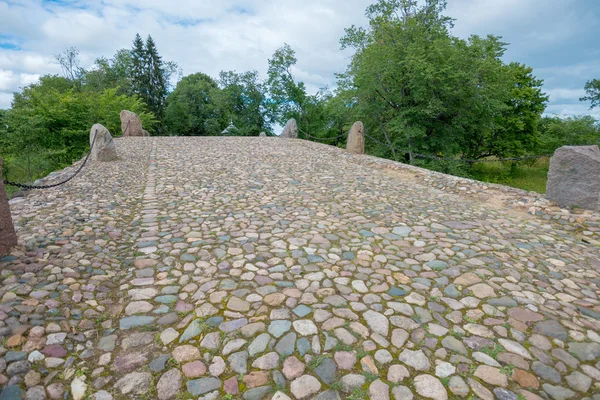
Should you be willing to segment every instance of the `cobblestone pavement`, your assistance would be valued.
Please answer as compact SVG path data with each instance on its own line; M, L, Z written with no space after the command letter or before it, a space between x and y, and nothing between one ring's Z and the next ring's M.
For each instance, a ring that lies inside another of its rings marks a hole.
M132 138L116 140L121 161L91 164L80 177L62 188L33 192L11 206L21 246L0 262L0 378L2 399L311 399L600 399L600 249L579 239L573 229L534 216L487 206L469 197L441 191L386 169L367 165L337 149L305 141L274 138Z

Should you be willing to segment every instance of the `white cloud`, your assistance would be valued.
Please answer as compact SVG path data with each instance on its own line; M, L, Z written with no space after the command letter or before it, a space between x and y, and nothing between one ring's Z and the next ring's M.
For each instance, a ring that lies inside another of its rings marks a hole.
M0 108L6 108L10 107L12 100L13 97L11 93L5 92L0 92ZM6 105L5 107L1 107L4 105Z
M554 89L545 90L545 93L550 97L550 101L567 100L573 100L578 101L581 97L585 96L585 89L574 89L556 88L552 88Z
M453 30L458 36L467 37L472 34L476 34L484 36L488 34L500 35L511 44L512 49L517 48L520 52L527 49L548 50L545 46L556 46L561 43L569 42L574 38L595 30L595 26L600 20L598 13L587 12L584 4L585 0L574 0L567 2L563 0L545 0L543 7L537 1L509 0L461 0L448 2L448 14L456 19L456 25Z
M53 56L50 54L43 54L27 51L12 51L0 49L0 69L7 69L15 72L34 73L41 75L48 73L58 73L60 69L57 65L53 64Z
M556 65L546 66L536 69L536 72L541 75L546 75L561 79L566 79L576 77L585 77L600 76L600 58L597 58L589 61L570 63L567 65ZM599 54L595 57L600 57L600 53Z
M558 103L548 106L544 113L546 115L556 115L561 117L565 117L579 115L591 115L600 120L600 109L596 108L590 111L588 104L580 103Z
M6 92L10 91L15 87L19 88L28 85L37 81L41 77L37 74L17 73L10 71L0 69L0 92Z
M0 68L18 73L59 73L59 68L52 63L53 56L68 47L75 46L79 49L83 66L89 66L97 56L112 56L117 49L130 46L135 34L152 35L164 59L178 62L185 74L201 71L216 76L220 70L257 70L265 76L268 57L286 41L297 51L298 63L294 71L313 93L323 86L333 86L335 82L333 74L346 68L348 54L339 51L339 38L344 34L344 28L356 23L364 23L363 13L370 0L351 0L344 2L329 0L279 1L232 1L208 2L188 1L166 2L159 0L109 0L102 3L83 1L76 3L81 7L75 8L54 4L43 8L38 1L26 0L19 6L0 5L0 11L5 11L0 23L11 21L10 31L23 39L23 51L0 49ZM12 80L12 86L0 89L4 92L18 90L17 82ZM27 30L24 25L36 25L35 29ZM10 103L3 101L0 107L7 107Z

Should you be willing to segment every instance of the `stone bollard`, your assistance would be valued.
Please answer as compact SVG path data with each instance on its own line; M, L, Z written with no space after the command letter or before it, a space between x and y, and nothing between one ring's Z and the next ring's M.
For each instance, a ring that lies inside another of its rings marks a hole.
M142 124L141 120L137 114L133 112L126 110L122 110L120 113L121 127L123 136L149 136L148 132L142 128Z
M91 161L113 161L118 159L115 143L109 131L102 124L94 124L90 131L90 147L95 138L94 146L91 151L90 157Z
M296 139L298 136L298 129L296 121L293 117L292 119L291 119L287 122L280 137L283 138L287 138Z
M591 210L600 211L600 150L598 146L564 146L556 150L550 161L550 166L547 183L546 197L562 206L577 207Z
M0 156L0 257L9 253L11 248L17 245L17 237L14 228L10 211L8 200L2 178L2 159Z
M349 153L356 154L364 154L364 127L361 121L356 121L353 125L348 134L347 145L346 149Z
M260 132L259 137L266 137L267 136L265 132Z

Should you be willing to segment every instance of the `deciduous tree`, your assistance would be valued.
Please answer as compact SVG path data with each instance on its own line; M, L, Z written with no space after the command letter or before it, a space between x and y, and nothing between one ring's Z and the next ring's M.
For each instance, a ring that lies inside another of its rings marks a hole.
M584 88L586 92L586 96L580 98L580 101L590 101L591 103L590 109L600 106L600 79L593 79L585 83Z
M345 74L341 76L341 83L355 94L355 110L357 117L364 121L370 134L376 136L385 146L375 145L379 154L399 159L404 153L409 161L414 161L417 153L446 157L458 157L474 159L490 156L518 155L532 149L537 139L537 122L547 99L541 91L541 81L534 77L530 68L516 64L506 65L501 61L507 45L497 36L484 37L473 36L466 40L454 36L449 32L454 22L443 14L445 0L428 0L423 3L412 0L379 0L367 9L369 29L350 27L341 41L342 47L354 47L355 53ZM404 149L397 155L389 146Z

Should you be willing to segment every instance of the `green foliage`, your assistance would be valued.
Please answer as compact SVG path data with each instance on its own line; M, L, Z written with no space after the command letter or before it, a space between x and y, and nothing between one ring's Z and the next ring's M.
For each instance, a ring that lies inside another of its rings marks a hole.
M510 364L503 366L500 370L501 373L506 375L507 377L511 377L512 373L513 374L515 367L512 363L508 363Z
M63 77L54 75L43 76L39 81L24 88L21 93L15 93L11 109L0 114L0 153L4 158L3 172L7 179L18 181L31 181L70 164L86 152L89 145L89 130L94 123L101 123L114 135L120 132L120 110L127 109L139 115L145 128L151 132L160 131L162 114L169 80L177 68L177 64L163 62L151 37L144 43L137 34L133 50L119 49L112 59L98 58L91 69L86 70L80 66L79 53L76 48L68 48L54 58L62 69Z
M365 123L370 134L387 144L403 150L399 154L395 151L374 147L376 154L400 160L406 155L408 161L414 161L414 153L473 159L491 156L515 156L534 148L537 141L537 122L547 98L541 92L541 81L534 77L530 68L517 64L504 64L501 59L507 45L498 38L490 35L485 38L473 36L465 40L450 35L453 20L442 15L445 1L431 0L420 6L416 0L380 0L366 10L370 23L369 29L351 27L341 41L342 46L355 48L355 53L346 73L340 76L340 82L354 94L354 114Z
M162 59L159 54L155 44L151 36L146 39L145 58L145 66L146 80L148 85L143 92L138 93L144 100L154 114L160 118L164 114L165 100L167 95L168 79L163 63Z
M257 71L250 71L242 73L237 73L233 71L222 71L219 75L218 85L220 89L217 96L217 103L221 116L228 120L232 120L234 124L238 129L237 135L248 136L258 136L261 131L269 130L268 113L268 109L266 103L265 85L261 82Z
M132 91L139 94L145 92L150 83L147 71L147 58L144 43L139 33L136 33L131 51L131 69L130 73L131 79Z
M193 135L210 136L221 135L222 131L232 121L237 129L236 135L249 136L257 136L262 131L269 131L268 110L266 103L265 87L258 77L258 72L254 71L239 73L232 71L221 71L218 81L203 73L197 73L184 77L177 85L174 91L168 96L165 117L166 126L171 134L188 136Z
M267 83L269 90L271 104L270 105L274 122L278 122L283 125L288 119L293 118L301 119L302 115L305 111L307 96L304 84L301 82L296 83L292 73L292 68L297 62L294 51L286 42L284 46L276 50L271 59L268 60L268 76Z
M118 94L127 94L129 95L133 93L132 83L133 57L133 52L126 49L119 49L111 60L104 57L98 58L90 70L86 71L83 77L83 90L94 91L100 91L112 88L118 88Z
M379 375L377 374L372 373L368 371L364 371L362 375L366 378L367 382L371 382L375 380L379 379Z
M576 116L563 119L556 117L543 117L540 121L540 125L541 139L538 148L541 153L551 154L556 149L562 146L569 145L585 145L600 144L600 124L591 116L588 115L584 116Z
M182 79L167 99L167 105L165 115L165 123L169 132L177 135L192 136L219 135L223 127L224 119L219 120L219 115L216 103L216 96L219 89L217 84L212 78L205 74L201 73L196 73L187 76Z
M510 162L490 162L475 164L469 171L469 177L482 181L501 184L519 188L530 191L534 191L538 193L546 193L546 188L547 176L549 168L549 158L541 158L532 163L528 162L520 162L516 163Z
M144 44L139 34L136 34L130 54L131 60L122 60L130 64L125 64L126 70L129 69L127 74L130 78L132 92L141 97L148 107L149 110L156 116L159 121L163 121L166 105L166 98L168 93L171 77L178 69L177 63L171 62L164 62L159 54L158 50L154 41L149 34ZM162 132L162 125L158 125L157 129Z
M505 349L502 345L498 344L496 344L492 346L486 346L481 349L481 352L495 359L497 358L498 354L505 351Z
M362 388L355 388L352 392L347 398L349 400L366 400L368 397L368 393L366 389Z
M308 95L304 83L295 79L291 72L297 61L294 51L286 42L281 48L277 49L269 61L266 85L268 90L269 100L267 104L267 115L271 121L283 125L291 118L295 118L298 125L300 138L306 138L310 136L320 138L331 138L337 136L338 130L343 126L345 114L339 108L346 96L341 96L338 102L332 102L333 96L326 89L322 89L314 95ZM337 146L337 142L326 142Z
M53 170L69 165L88 151L90 127L96 123L101 123L114 134L120 131L120 123L119 114L122 109L127 109L137 113L147 128L151 129L156 120L139 98L117 94L117 89L107 89L100 92L82 91L70 80L56 76L43 76L39 82L25 87L21 93L15 93L12 109L2 113L2 129L0 129L0 152L7 160L4 170L7 179L30 181L44 175Z
M313 370L315 370L325 359L330 358L331 358L331 354L322 354L318 355L315 355L308 364L309 368Z
M593 79L586 82L584 88L586 92L586 96L580 98L580 101L590 101L591 103L590 109L600 106L600 79Z

